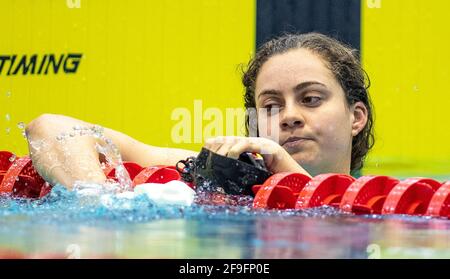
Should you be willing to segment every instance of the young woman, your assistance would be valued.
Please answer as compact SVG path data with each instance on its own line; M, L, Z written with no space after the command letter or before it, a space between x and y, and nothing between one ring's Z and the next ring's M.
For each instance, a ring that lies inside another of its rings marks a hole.
M322 173L343 173L348 174L360 170L365 156L373 144L373 127L372 110L364 73L354 51L336 40L318 33L289 34L272 40L262 45L250 62L243 77L243 83L246 90L244 98L246 109L256 108L258 112L258 122L273 123L273 118L277 119L278 126L268 125L264 127L268 133L260 134L261 125L254 126L247 117L246 130L257 129L256 137L219 137L206 140L204 147L222 155L237 158L243 152L257 152L263 155L267 168L274 173L287 171L304 173L313 176ZM75 126L93 126L91 124L65 116L45 114L32 121L27 127L27 133L30 143L41 140L47 140L48 149L36 148L29 143L31 157L35 166L41 175L52 184L60 183L70 188L76 180L98 182L104 182L105 178L99 162L99 155L95 147L97 139L93 137L79 137L62 145L58 143L56 137L63 132L68 132ZM120 151L123 160L133 161L143 165L173 165L180 160L198 154L198 152L171 148L164 148L147 145L119 132L105 128L104 135L113 141ZM271 134L277 134L277 138L270 138Z

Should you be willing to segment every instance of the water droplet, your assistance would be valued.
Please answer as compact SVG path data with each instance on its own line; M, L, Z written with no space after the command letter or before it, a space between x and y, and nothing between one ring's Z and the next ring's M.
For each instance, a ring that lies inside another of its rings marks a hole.
M15 180L18 181L19 181L19 177L17 176Z
M347 211L351 211L352 207L352 205L350 204L345 204L342 208L342 210Z
M413 91L415 92L419 92L419 88L418 85L414 85L413 87Z
M10 129L8 126L5 130L7 135L11 134L10 133Z
M16 156L14 153L9 159L10 162L14 162L16 158Z
M8 99L11 95L11 92L9 91L6 92L6 96Z
M19 122L17 125L18 128L22 130L25 129L25 125L26 126L24 122Z
M7 113L5 116L6 121L10 121L10 114Z

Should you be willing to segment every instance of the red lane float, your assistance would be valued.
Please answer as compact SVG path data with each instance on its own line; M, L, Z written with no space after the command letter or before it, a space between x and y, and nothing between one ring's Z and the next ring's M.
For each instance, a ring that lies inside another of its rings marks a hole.
M0 151L0 183L1 183L7 171L11 165L13 160L10 158L14 158L14 154L10 152L6 151Z
M133 183L133 187L140 184L147 183L165 183L169 182L173 180L181 180L181 174L177 171L175 166L164 166L162 165L146 167L144 168L137 164L132 162L123 162L124 166L130 177ZM115 176L115 168L109 166L105 168L104 172L109 179L118 180ZM191 187L193 187L191 183L184 182Z
M434 194L431 200L427 210L426 215L434 216L438 216L450 218L450 181L447 181L440 186Z
M251 188L255 195L252 207L268 209L302 209L326 205L338 207L344 211L359 214L403 214L437 216L450 218L450 181L442 183L428 178L411 178L400 181L394 178L386 176L364 176L356 180L350 176L342 174L322 174L311 178L303 174L286 172L272 175L261 185L255 185ZM16 158L12 153L5 151L0 151L0 194L8 194L20 197L37 198L42 197L50 192L51 186L42 179L33 167L31 161L28 157ZM194 188L193 183L184 181L175 166L155 166L143 168L138 164L131 162L124 162L124 167L135 185L146 183L166 183L173 180L180 180ZM108 178L115 179L115 168L107 167L104 171Z
M351 183L355 181L353 177L347 175L341 174L321 174L314 177L308 182L300 193L296 202L295 209L303 209L325 205L328 205L338 207L345 192Z
M253 186L252 191L254 192L255 196L253 203L253 208L278 209L290 209L295 207L295 203L300 192L306 184L311 178L305 175L298 173L291 173L285 172L283 173L278 173L271 176L261 185L257 185Z
M171 166L150 166L152 167L147 167L142 170L133 180L133 185L137 185L145 183L166 183L173 180L180 180L182 175L177 171L175 167Z
M51 192L52 188L52 186L48 183L44 183L42 186L39 196L39 198L43 198L44 197Z
M346 212L352 212L358 214L380 214L384 203L388 195L395 185L399 183L399 180L386 176L364 176L359 178L351 184L345 192L339 205L340 209Z
M441 185L439 182L432 179L424 178L408 178L398 183L390 192L386 199L381 212L383 214L399 214L422 215L426 213L428 206L433 195Z
M136 163L132 162L124 162L123 164L130 177L131 181L132 180L143 170L143 167ZM104 170L104 172L108 179L118 180L117 179L115 175L115 167L108 165Z
M40 197L41 189L45 182L33 167L31 159L27 157L20 158L16 158L12 163L4 175L4 176L0 185L0 194L10 194L14 196L36 198Z

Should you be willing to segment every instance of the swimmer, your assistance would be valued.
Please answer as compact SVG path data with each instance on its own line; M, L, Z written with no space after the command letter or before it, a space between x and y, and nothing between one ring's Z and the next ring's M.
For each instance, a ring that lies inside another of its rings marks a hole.
M237 159L242 152L252 152L261 153L268 170L274 173L283 172L297 172L312 176L324 173L338 173L349 174L357 172L362 168L365 156L374 143L372 109L365 74L357 57L356 52L339 41L318 33L288 34L271 40L262 45L250 61L242 79L245 90L244 100L246 109L256 108L258 112L257 135L248 137L251 126L248 116L246 121L247 137L231 136L211 138L205 141L204 147L221 155ZM100 157L95 145L99 139L92 137L78 137L77 140L67 141L64 146L56 143L56 137L62 133L71 131L73 126L94 126L90 123L62 115L44 114L33 120L26 128L29 143L37 140L47 140L50 147L44 150L36 148L29 144L30 155L37 170L47 181L53 184L59 183L71 188L76 180L103 183L106 178L101 168ZM174 165L180 160L197 155L199 151L159 147L146 144L120 132L105 128L103 134L117 146L124 161L132 161L144 166L159 165ZM265 119L268 124L276 116L277 125L264 127L268 133L259 133L261 119ZM276 139L265 135L278 134ZM278 129L276 133L271 133L273 129Z

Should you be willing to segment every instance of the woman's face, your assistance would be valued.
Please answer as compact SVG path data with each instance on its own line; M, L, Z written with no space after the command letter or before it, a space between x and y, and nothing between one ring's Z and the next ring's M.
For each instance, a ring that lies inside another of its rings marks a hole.
M343 90L331 71L326 66L320 57L307 49L300 48L273 56L263 64L257 77L255 89L256 108L276 109L271 113L258 110L258 119L260 135L272 139L280 144L294 159L312 175L331 172L350 173L350 166L352 143L352 137L358 133L363 127L355 126L354 106L348 107ZM270 123L277 123L278 134L273 132ZM261 133L263 126L267 126L267 133ZM268 123L268 125L261 125L261 123Z

